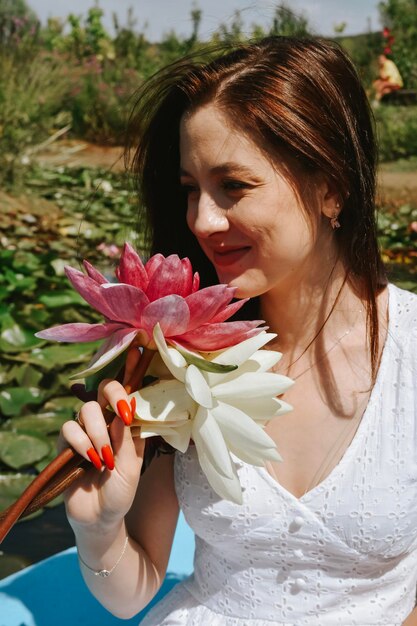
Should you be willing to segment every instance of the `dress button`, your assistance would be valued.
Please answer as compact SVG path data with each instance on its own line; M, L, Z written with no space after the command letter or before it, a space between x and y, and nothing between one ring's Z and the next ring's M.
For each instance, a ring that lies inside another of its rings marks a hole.
M304 557L304 554L302 550L300 549L295 549L294 552L294 556L300 559Z
M304 523L304 518L300 516L296 516L293 521L295 525L301 528Z
M298 590L302 590L306 588L307 584L304 578L299 577L301 578L296 578L294 582L294 587Z

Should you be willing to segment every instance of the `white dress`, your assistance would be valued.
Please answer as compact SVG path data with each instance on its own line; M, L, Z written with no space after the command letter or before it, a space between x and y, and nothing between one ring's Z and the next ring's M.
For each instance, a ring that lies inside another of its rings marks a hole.
M185 454L175 453L175 484L180 504L186 519L196 533L196 549L193 575L178 585L147 614L140 626L400 626L415 605L417 570L417 296L389 285L389 329L376 382L358 430L340 462L323 482L300 498L295 497L273 479L264 468L253 467L235 458L244 492L244 503L238 505L222 500L214 493L200 469L195 451L192 447Z

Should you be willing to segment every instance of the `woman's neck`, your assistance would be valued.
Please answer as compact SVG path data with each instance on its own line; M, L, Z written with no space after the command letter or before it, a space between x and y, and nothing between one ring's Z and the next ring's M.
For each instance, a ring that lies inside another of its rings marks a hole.
M305 272L303 276L292 277L291 285L281 285L260 297L261 316L266 322L271 332L276 332L278 336L272 343L274 348L286 353L288 361L292 361L308 350L309 346L319 334L323 342L327 337L329 341L335 340L355 323L363 306L359 297L348 279L346 270L341 262L336 260L332 266L313 272Z

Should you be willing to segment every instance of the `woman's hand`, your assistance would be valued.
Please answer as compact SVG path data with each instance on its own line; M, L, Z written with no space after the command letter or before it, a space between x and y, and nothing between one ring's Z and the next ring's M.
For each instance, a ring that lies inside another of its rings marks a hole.
M65 497L68 520L73 528L86 527L105 530L117 526L131 507L138 485L143 459L144 441L137 437L133 440L128 423L132 421L133 413L124 387L117 381L106 379L100 384L97 401L88 402L83 405L79 414L80 423L73 420L64 423L61 432L59 448L69 445L91 463L92 469L65 492ZM109 405L115 410L116 416L108 429L102 410Z

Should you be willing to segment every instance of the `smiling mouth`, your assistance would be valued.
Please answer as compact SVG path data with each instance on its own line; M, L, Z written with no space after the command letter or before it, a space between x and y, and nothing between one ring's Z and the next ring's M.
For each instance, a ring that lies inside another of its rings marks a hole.
M251 248L248 246L239 248L219 249L213 251L213 257L214 263L218 266L226 266L231 265L241 260L243 257Z

